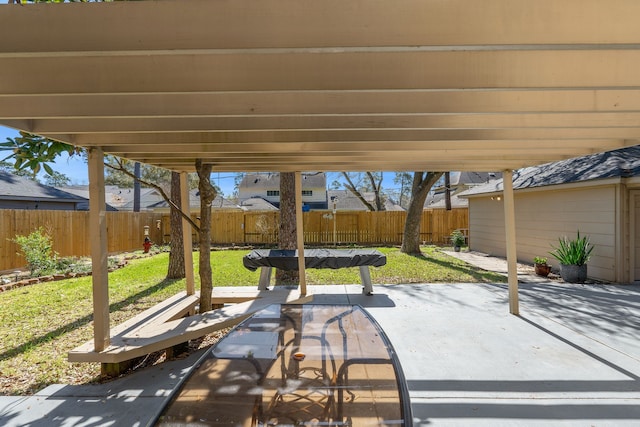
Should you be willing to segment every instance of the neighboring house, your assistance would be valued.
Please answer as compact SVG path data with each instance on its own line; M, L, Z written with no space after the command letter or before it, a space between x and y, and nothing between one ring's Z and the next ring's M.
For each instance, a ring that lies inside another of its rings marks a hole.
M59 190L67 192L82 197L86 199L86 204L82 206L80 210L89 210L89 190L88 185L69 185L71 186L55 187ZM107 186L105 193L105 199L106 203L107 211L117 211L121 209L114 207L117 206L121 207L122 204L119 197L117 197L110 192L114 189L118 190L118 187L111 187Z
M267 201L277 208L280 206L280 177L279 173L247 173L243 178L238 188L238 204L243 205L246 200L259 198ZM326 187L326 175L323 173L310 173L308 174L303 174L302 185L302 201L304 210L322 210L328 208L328 203Z
M562 236L575 237L577 231L589 237L595 248L588 266L588 276L595 279L621 283L640 281L640 145L628 148L517 170L513 174L518 260L532 262L534 256L545 256L557 268L557 261L547 254ZM498 256L506 256L502 179L469 190L461 195L469 199L470 249Z
M120 188L116 186L105 186L105 197L107 202L117 207L121 211L134 211L134 188ZM151 206L164 201L159 191L153 188L140 188L140 210L143 211L152 210Z
M451 208L468 208L468 199L458 197L458 194L473 187L484 184L502 177L502 173L488 172L450 172ZM434 186L432 190L427 197L424 208L439 209L446 209L445 194L445 187L444 176Z
M334 202L337 201L335 204L335 209L339 211L365 211L369 210L365 204L349 190L328 190L327 193L329 201L329 209L334 209ZM384 203L385 210L390 211L404 211L404 209L389 198L385 198ZM375 192L364 192L362 195L366 201L372 204L375 204Z
M49 210L85 210L88 205L88 199L63 191L53 187L41 184L35 181L6 172L0 170L0 209Z
M105 200L107 204L119 211L133 211L134 199L134 192L133 188L123 188L111 185L105 186ZM164 200L158 191L152 188L141 188L140 201L140 210L143 211L151 210L149 206ZM59 189L81 196L89 198L89 185L76 185L72 186L58 187Z
M233 203L227 199L219 195L218 194L212 203L212 210L225 210L240 211L241 207ZM193 214L199 214L200 208L200 194L198 189L193 189L189 191L190 212ZM156 212L169 212L169 205L162 197L161 200L146 206L146 210L152 210Z
M122 188L109 185L105 187L105 198L107 205L115 207L110 210L129 211L133 211L134 201L134 192L133 188ZM153 188L141 188L140 201L140 210L144 211L169 212L169 206L162 196L159 191ZM212 204L212 209L220 209L241 210L238 206L230 202L224 198L218 195ZM88 196L89 190L87 185L78 186L60 187L59 189L81 196ZM199 191L196 189L190 191L190 209L192 213L198 213L200 206Z

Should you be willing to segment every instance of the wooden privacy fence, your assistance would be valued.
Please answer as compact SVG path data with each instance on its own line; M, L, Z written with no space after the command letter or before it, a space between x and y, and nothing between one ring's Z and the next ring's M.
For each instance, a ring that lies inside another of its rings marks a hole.
M61 256L88 256L90 252L89 232L88 227L89 213L82 211L6 210L0 210L0 271L18 268L25 265L24 257L18 255L19 247L11 241L18 235L27 235L41 226L52 235L53 249ZM313 211L304 213L304 234L305 244L312 245L354 244L375 245L401 245L406 212L390 211L383 212L339 211L335 214L331 211ZM212 242L219 245L276 244L280 212L213 211L212 216ZM170 231L169 215L161 213L106 212L108 251L112 253L142 249L145 225L149 227L150 239L156 243L169 243ZM445 244L453 229L468 229L468 208L448 210L423 210L421 229L421 240L426 243ZM193 234L194 244L198 236Z
M72 256L88 256L90 252L89 229L89 213L85 211L43 210L0 210L0 271L22 267L26 265L24 258L18 254L20 248L12 240L18 235L27 235L42 226L52 237L53 243L53 250L63 257ZM142 249L144 238L144 225L149 226L150 238L154 241L162 241L162 219L163 215L159 213L106 212L108 251L112 253Z
M371 212L365 211L339 211L335 214L331 211L313 211L304 213L304 244L316 245L351 244L380 245L394 245L401 244L406 212L398 211ZM212 216L212 243L223 245L266 244L276 244L279 220L279 212L237 212L233 211L221 212L213 211ZM452 231L456 229L468 229L468 208L460 208L449 211L439 209L423 211L421 226L421 240L426 243L446 244ZM163 241L168 244L170 235L169 216L163 217ZM198 241L197 236L193 234L194 242Z

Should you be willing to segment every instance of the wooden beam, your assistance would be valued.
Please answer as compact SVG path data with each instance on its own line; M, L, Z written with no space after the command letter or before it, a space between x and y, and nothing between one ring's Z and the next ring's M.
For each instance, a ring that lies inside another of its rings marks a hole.
M438 89L529 89L640 88L640 76L634 72L640 65L640 50L613 48L607 50L578 47L564 50L547 49L461 50L421 50L401 47L396 51L368 49L336 53L333 48L320 53L310 50L256 53L252 52L184 52L149 54L72 57L54 55L50 57L22 57L0 58L0 93L11 95L80 94L136 92L159 93L163 91L181 92L315 90ZM38 79L14 78L24 70L43 68L53 75L67 75L72 71L83 78ZM183 78L175 69L189 69L189 78Z
M376 152L373 148L367 152L356 150L338 150L334 153L324 152L306 152L268 153L263 151L239 153L212 152L205 155L193 153L165 153L161 152L137 155L130 153L119 153L124 157L146 163L186 160L193 159L197 157L202 158L204 163L245 163L250 164L267 162L287 164L323 163L329 164L339 156L343 161L350 160L356 162L399 163L413 160L417 157L427 158L431 161L438 161L449 160L456 155L456 150L433 149L397 150L390 151L385 149ZM528 159L541 163L592 154L604 150L596 150L596 147L610 148L619 148L619 141L612 140L610 144L602 144L594 142L583 147L570 149L559 146L546 150L542 149L543 143L529 148L513 148L508 152L500 150L482 149L476 149L458 150L459 154L464 156L467 160L515 160Z
M360 114L465 113L506 113L595 112L640 111L640 90L632 89L516 90L500 91L479 89L466 91L456 90L389 90L381 89L364 91L312 91L238 92L173 93L159 94L135 93L71 95L45 95L26 97L11 95L0 95L0 119L80 118L119 117L139 118L152 117L156 115L182 117L246 116L320 114Z
M512 170L505 170L503 173L503 183L505 226L506 248L508 272L508 284L509 306L510 314L519 315L519 302L518 287L517 264L516 235L515 212L515 208L513 188L513 174Z
M488 148L509 148L515 141L538 140L544 145L562 139L568 144L575 144L574 140L603 139L627 139L638 138L640 131L639 126L614 128L589 126L584 128L531 128L471 129L347 129L272 130L263 132L249 131L219 131L157 132L73 134L73 138L60 138L74 144L87 147L92 146L110 147L125 146L136 152L153 151L159 146L173 145L179 151L184 144L187 150L197 150L203 152L213 149L219 144L226 148L225 144L230 144L238 149L237 144L248 144L249 149L254 149L258 146L265 145L270 148L276 147L280 144L298 144L309 149L315 145L351 143L376 143L392 144L406 142L418 144L432 144L441 146L450 142L475 143Z
M384 114L372 115L368 114L348 115L297 115L222 117L177 117L76 119L36 119L30 122L32 132L42 134L149 132L206 131L216 130L237 131L306 130L325 129L330 130L369 129L485 129L535 128L636 127L640 119L640 112L598 112L594 113L520 113L474 114Z
M265 0L258 2L249 0L217 1L182 0L178 2L133 2L97 3L59 7L47 5L3 6L3 31L14 36L12 43L0 44L0 53L36 54L45 50L91 55L96 51L151 52L164 50L233 48L238 49L311 47L390 46L460 46L525 44L616 43L629 44L638 42L637 18L640 14L640 4L635 0L536 0L487 0L480 2L473 0L403 0L381 1L354 0L347 2L340 0ZM50 34L57 34L44 45L41 41Z
M89 234L91 243L93 300L94 345L95 351L100 352L107 348L110 342L109 302L108 281L108 259L106 211L104 175L104 155L102 150L96 147L89 150L88 155L89 186L90 198L89 227Z
M187 220L183 218L182 221L183 245L185 265L185 271L186 291L187 295L193 295L195 292L195 284L194 271L193 254L192 227ZM181 207L181 210L188 215L190 215L190 206L188 180L188 174L183 171L180 175Z
M377 162L339 161L331 163L324 163L312 162L302 165L286 165L275 163L257 163L249 165L240 163L217 163L212 161L213 170L217 172L261 172L278 169L282 172L295 172L296 170L311 171L323 170L329 172L338 172L347 170L356 171L384 170L389 171L413 171L422 169L435 170L451 170L477 172L493 172L511 168L516 169L536 165L535 159L509 160L505 161L495 160L484 161L472 160L461 156L444 161L432 162L426 155L409 162L387 162L383 163ZM173 170L182 170L193 172L192 163L174 162L168 161L153 163L158 166ZM564 160L565 158L555 160Z
M301 172L296 170L295 175L295 189L296 211L296 223L297 243L298 257L299 279L300 292L301 296L306 296L307 292L306 283L306 271L305 266L304 243L304 230L302 204L302 185Z
M199 143L147 144L112 145L103 147L105 151L113 154L144 155L151 157L159 157L166 155L187 157L202 153L208 153L230 157L247 153L261 153L275 155L295 153L306 154L337 154L359 152L363 153L374 152L410 152L429 151L430 155L436 153L475 150L492 153L490 155L504 154L505 150L512 151L516 154L526 151L533 152L537 150L560 152L564 151L568 153L578 149L587 150L591 147L597 146L604 147L617 147L620 142L618 138L604 139L595 138L589 139L570 139L564 140L562 145L558 145L558 138L553 139L516 139L508 141L456 140L391 141L355 141L327 142L319 141L314 144L294 142L251 143L247 142L225 143L212 142L208 144ZM636 135L640 135L640 129L636 129Z

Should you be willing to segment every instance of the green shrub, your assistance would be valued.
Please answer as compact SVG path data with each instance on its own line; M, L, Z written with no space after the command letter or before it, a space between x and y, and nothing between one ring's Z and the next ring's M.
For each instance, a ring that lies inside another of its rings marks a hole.
M31 276L37 276L49 274L56 270L57 262L57 255L52 248L52 240L50 234L43 229L43 227L40 227L26 236L22 235L18 235L13 241L20 246L21 254L26 260Z
M556 247L552 246L554 250L550 252L550 255L556 258L562 265L575 265L580 266L585 264L590 259L591 253L594 247L587 236L581 238L578 230L576 239L570 240L565 236L559 239L559 245Z
M546 257L542 257L536 256L534 258L534 264L545 264L547 263L547 259Z

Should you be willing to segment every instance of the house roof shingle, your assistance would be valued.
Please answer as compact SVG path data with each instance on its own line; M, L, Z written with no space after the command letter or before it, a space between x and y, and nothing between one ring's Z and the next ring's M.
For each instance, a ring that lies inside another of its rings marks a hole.
M280 175L277 171L272 173L249 173L245 174L239 186L239 189L247 188L252 190L259 189L266 189L279 188L280 184ZM303 173L302 188L319 187L326 188L326 175L323 173Z
M86 198L58 189L54 187L45 185L29 179L8 172L0 171L0 198L8 200L30 200L80 202L87 202Z
M621 177L631 177L640 175L640 145L625 148L541 165L517 170L513 174L513 190L528 188L533 188L552 185L557 185L601 179ZM474 187L462 193L461 196L468 196L503 191L503 181L500 179L492 182Z
M362 211L367 210L367 207L352 193L348 190L328 190L327 193L329 204L329 209L333 209L333 198L336 197L338 201L336 209L345 211L349 210L356 211ZM391 200L387 198L384 202L385 211L403 211L404 209L396 204ZM370 203L374 203L375 195L373 192L365 192L361 195Z
M278 208L266 200L262 198L258 197L254 197L244 200L240 203L240 207L244 210L249 211L275 211L279 210Z

